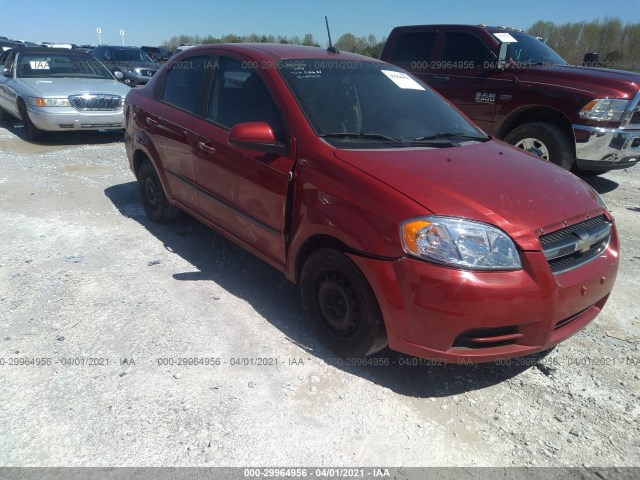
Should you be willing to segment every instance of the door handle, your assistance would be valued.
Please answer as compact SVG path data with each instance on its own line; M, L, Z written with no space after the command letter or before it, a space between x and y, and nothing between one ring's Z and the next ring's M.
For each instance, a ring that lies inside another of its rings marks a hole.
M208 154L213 154L216 152L215 148L208 145L204 142L200 141L199 143L198 141L198 148L204 152Z
M156 126L158 125L158 121L150 117L146 117L146 120L145 120L147 124L152 126Z
M443 81L447 81L451 78L447 76L439 76L437 75L433 77L434 79Z

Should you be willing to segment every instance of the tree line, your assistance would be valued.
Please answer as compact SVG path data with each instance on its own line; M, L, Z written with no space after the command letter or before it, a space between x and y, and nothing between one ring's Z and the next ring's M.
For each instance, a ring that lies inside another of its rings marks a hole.
M552 22L544 21L539 21L535 23L526 31L531 34L543 38L547 43L551 47L569 63L579 65L581 64L585 53L599 53L601 66L629 70L640 71L640 24L623 24L619 18L607 18L588 22L576 22L557 25Z
M226 34L220 37L193 35L185 35L175 36L164 42L161 46L169 51L173 51L180 45L200 44L237 43L243 42L258 43L273 43L290 44L321 47L321 45L312 34L306 34L302 37L298 36L262 35L255 34L245 35ZM334 44L340 50L378 58L382 51L386 37L384 37L379 41L373 33L367 36L357 37L350 33L345 33Z
M581 65L585 53L597 52L600 56L600 66L629 70L640 71L640 24L623 24L620 19L606 17L601 20L558 24L548 21L539 20L525 31L530 34L541 38L570 64ZM311 33L302 36L260 35L256 34L244 35L227 34L220 37L192 35L182 35L173 37L161 45L171 52L180 45L195 44L236 43L241 42L294 44L320 47L321 43L316 40ZM379 39L373 34L358 37L350 33L345 33L338 38L334 45L340 50L379 58L387 37ZM327 46L325 41L322 46Z

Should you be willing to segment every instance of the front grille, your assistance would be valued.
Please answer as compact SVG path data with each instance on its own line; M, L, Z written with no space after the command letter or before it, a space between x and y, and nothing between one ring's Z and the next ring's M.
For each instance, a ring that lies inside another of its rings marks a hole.
M596 217L548 234L541 235L539 239L545 255L554 274L565 272L591 261L602 253L608 244L611 233L611 224L604 215Z
M83 111L115 111L121 109L122 97L115 95L93 94L91 95L78 95L70 96L69 100L71 104L76 110Z

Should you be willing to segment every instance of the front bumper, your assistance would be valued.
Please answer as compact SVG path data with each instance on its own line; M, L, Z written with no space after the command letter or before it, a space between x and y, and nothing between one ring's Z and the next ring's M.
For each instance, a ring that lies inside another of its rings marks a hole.
M606 129L580 125L572 125L575 139L577 165L582 169L587 170L616 169L625 168L635 165L640 158L640 130L628 129Z
M384 317L390 348L413 356L434 359L452 363L483 362L526 355L549 349L580 330L595 318L606 302L614 284L618 268L618 238L614 227L608 247L600 256L576 269L557 275L552 274L548 263L542 252L522 252L523 270L498 272L474 272L448 268L409 258L403 258L392 262L356 256L351 257L368 279L375 293Z
M122 108L116 111L89 111L81 112L71 107L39 107L29 106L29 116L33 124L38 128L46 131L69 130L95 130L124 129L124 116Z

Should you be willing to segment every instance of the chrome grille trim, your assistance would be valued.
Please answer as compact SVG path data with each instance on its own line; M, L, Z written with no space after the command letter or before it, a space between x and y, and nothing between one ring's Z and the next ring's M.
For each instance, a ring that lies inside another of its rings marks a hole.
M603 214L596 217L548 234L541 235L539 239L545 255L554 274L563 273L578 267L596 258L607 248L611 235L612 225Z
M93 94L89 95L85 94L86 95L77 95L69 96L69 102L77 111L118 111L121 107L122 101L122 97L117 95L101 94Z

